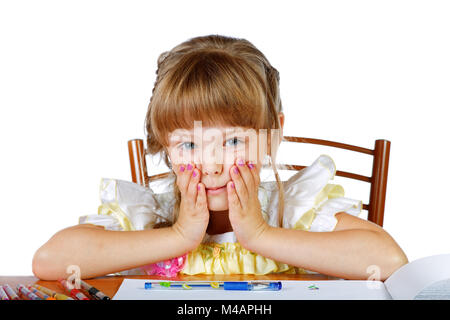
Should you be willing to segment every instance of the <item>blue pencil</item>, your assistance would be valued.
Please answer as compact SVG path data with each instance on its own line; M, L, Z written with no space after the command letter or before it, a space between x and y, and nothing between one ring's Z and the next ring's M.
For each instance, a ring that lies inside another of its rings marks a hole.
M191 290L194 289L211 289L233 290L246 291L278 291L282 289L282 284L280 281L276 282L237 282L233 281L231 282L145 282L145 289L165 289Z

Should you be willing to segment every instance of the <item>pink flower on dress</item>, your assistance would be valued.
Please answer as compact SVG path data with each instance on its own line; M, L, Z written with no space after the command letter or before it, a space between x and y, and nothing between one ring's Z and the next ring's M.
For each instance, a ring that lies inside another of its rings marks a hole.
M186 253L185 255L171 259L151 264L142 267L143 271L148 275L156 275L168 277L175 277L178 272L182 270L185 264L186 260Z

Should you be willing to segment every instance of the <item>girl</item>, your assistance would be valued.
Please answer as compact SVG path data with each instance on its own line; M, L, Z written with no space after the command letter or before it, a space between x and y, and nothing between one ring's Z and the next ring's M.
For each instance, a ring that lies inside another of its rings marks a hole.
M276 169L276 152L281 141L284 118L279 92L279 74L262 53L246 40L214 35L191 39L162 54L158 60L157 76L146 118L147 152L152 155L160 155L172 173L160 182L161 193L130 182L103 178L100 189L101 203L98 214L81 217L80 224L60 231L37 251L33 259L33 272L39 278L49 280L66 277L66 267L77 264L84 279L118 272L122 274L156 274L172 276L178 274L265 274L275 272L303 273L316 272L347 279L368 279L369 266L377 265L381 281L408 261L403 251L383 228L357 217L361 209L361 201L345 198L342 186L327 183L333 179L336 171L333 160L325 155L320 156L313 164L282 182ZM267 167L273 171L276 181L262 181L261 175Z

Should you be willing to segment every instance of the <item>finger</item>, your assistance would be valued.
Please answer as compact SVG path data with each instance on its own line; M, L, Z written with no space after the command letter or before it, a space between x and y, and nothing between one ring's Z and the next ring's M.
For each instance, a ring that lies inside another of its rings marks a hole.
M200 177L199 170L195 168L195 170L194 168L190 177L189 183L187 191L187 196L193 200L191 201L195 204L197 197L198 189L197 191L197 186L200 181Z
M177 176L179 174L183 171L179 169L183 166L185 169L185 164L181 163L172 163L171 166L172 164L172 169ZM184 169L183 170L184 172Z
M207 205L207 200L205 187L203 183L198 183L197 188L198 189L197 196L196 204L198 208L205 208Z
M190 163L186 165L183 164L179 166L178 167L177 184L179 188L182 195L185 195L187 192L194 166Z
M249 170L252 175L255 187L258 188L260 184L260 180L259 167L258 165L253 163L254 162L249 162L248 164Z
M239 169L235 166L233 165L230 170L230 174L233 182L234 182L235 188L240 201L243 205L247 202L248 196L248 191L244 181L240 174Z
M231 181L227 183L227 193L229 209L229 212L236 212L236 210L241 210L242 208L240 201L235 188L235 184L233 187L233 181Z
M255 187L254 184L254 179L249 167L248 167L243 159L238 159L237 162L238 167L242 178L245 183L247 189L250 194Z

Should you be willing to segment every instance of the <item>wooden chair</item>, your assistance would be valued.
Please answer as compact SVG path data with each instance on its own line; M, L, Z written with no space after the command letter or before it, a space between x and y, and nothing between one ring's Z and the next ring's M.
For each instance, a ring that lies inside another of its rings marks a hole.
M374 149L368 149L356 146L331 141L309 138L288 136L284 136L283 141L306 143L318 145L327 146L373 155L372 176L370 177L337 170L335 175L370 183L370 196L368 204L363 204L363 210L368 210L368 220L377 224L382 227L383 223L388 172L390 149L390 141L382 139L376 139ZM132 181L147 187L151 181L166 177L169 172L148 176L145 155L144 143L142 139L134 139L128 141L128 147L131 167ZM288 170L300 170L306 167L301 165L281 164L277 164L277 168L282 167Z

